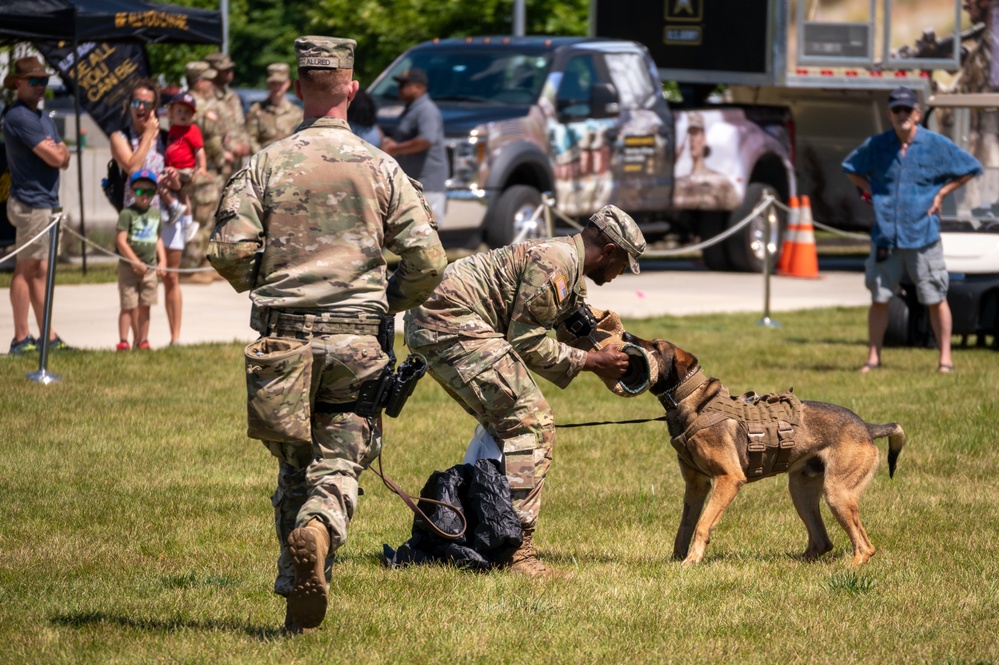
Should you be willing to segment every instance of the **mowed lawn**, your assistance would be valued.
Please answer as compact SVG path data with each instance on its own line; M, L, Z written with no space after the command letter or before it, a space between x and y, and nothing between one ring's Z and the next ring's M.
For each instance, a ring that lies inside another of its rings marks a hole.
M734 393L779 391L793 385L799 397L841 403L871 422L900 422L909 436L894 480L888 479L885 440L878 442L882 463L861 504L863 520L878 553L860 570L851 569L849 540L822 506L835 549L816 564L797 560L807 541L781 475L746 486L718 527L701 565L686 569L670 559L684 489L663 423L560 429L536 541L545 562L574 573L573 578L541 583L498 572L480 575L442 566L387 570L379 563L383 543L396 547L408 538L413 516L371 473L361 478L365 490L346 546L339 550L328 617L320 632L293 639L279 637L285 603L271 592L276 551L270 500L277 467L261 445L245 438L242 350L238 345L194 346L143 353L69 352L50 356L49 368L63 380L45 387L26 380L38 357L0 359L0 663L721 663L974 663L999 661L999 353L988 349L959 349L953 375L938 375L932 349L887 349L883 369L864 377L855 372L865 357L865 309L834 309L778 314L782 329L756 327L757 314L629 320L628 330L645 337L664 337L697 355L709 375L720 377ZM459 463L475 423L427 377L398 420L387 419L384 470L415 494L432 471ZM663 411L653 396L618 399L592 375L583 375L564 391L543 382L559 423L657 417Z

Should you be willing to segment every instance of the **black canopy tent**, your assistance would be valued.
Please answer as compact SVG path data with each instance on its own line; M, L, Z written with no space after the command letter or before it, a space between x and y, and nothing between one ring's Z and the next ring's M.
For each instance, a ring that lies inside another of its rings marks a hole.
M80 54L80 44L95 42L222 44L223 39L223 24L220 12L142 0L0 0L0 41L65 42L72 44L73 53ZM85 235L82 159L77 158L81 232ZM73 85L76 131L80 136L80 108L79 85ZM83 266L86 271L86 255L84 251ZM76 71L76 60L71 71Z

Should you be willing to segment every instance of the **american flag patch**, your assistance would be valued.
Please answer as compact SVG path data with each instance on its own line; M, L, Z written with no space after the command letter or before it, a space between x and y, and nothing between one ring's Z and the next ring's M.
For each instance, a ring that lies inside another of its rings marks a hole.
M557 274L552 281L557 299L558 299L559 303L563 302L568 296L568 290L566 280L564 276L560 274Z

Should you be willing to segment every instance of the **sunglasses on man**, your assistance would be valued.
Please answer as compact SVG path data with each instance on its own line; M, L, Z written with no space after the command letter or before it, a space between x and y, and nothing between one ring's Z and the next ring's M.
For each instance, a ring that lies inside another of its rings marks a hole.
M891 109L891 112L896 115L901 114L909 114L913 112L914 108L907 106L896 106Z
M133 99L130 104L132 109L136 109L149 110L154 108L154 102L150 101L146 101L137 99Z
M27 81L30 87L43 86L47 86L49 81L49 77L28 77Z
M139 197L146 196L153 196L156 192L156 188L133 188L132 190L135 196Z

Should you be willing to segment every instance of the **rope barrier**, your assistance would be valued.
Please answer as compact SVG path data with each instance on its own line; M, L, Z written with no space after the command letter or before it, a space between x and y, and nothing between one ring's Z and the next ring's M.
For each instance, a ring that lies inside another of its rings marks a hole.
M812 222L813 226L832 233L846 237L863 240L869 240L870 238L869 234L856 233L840 230L817 221L813 219ZM774 204L790 214L791 208L780 201L775 199Z
M53 221L33 238L18 249L8 254L3 255L0 259L5 261L15 256L29 247L36 241L51 230L54 225L58 224L61 220L61 216L55 215L53 217Z
M133 265L153 267L141 262L132 261L93 242L69 227L63 229L79 239L102 253ZM155 268L165 272L188 273L194 273L214 271L214 268L209 266L204 268Z

